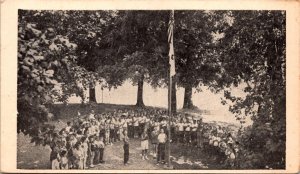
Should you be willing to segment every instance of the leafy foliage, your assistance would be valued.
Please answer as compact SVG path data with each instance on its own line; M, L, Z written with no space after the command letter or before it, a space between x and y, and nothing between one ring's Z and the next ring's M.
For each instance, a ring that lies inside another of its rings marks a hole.
M52 28L56 20L63 18L64 12L53 13L52 11L26 11L20 10L19 13L18 38L18 99L17 103L18 111L18 124L17 126L18 132L28 133L32 136L35 137L39 136L42 132L43 123L54 116L53 114L49 112L49 106L55 101L67 102L68 97L72 94L83 95L83 90L82 85L95 78L94 74L89 73L83 68L78 66L76 62L77 58L76 54L77 44L70 42L68 37L65 35L60 35L63 33L58 33L59 29ZM49 17L51 22L45 23ZM45 21L41 22L43 18Z
M217 78L217 74L220 70L220 66L217 61L216 57L212 57L214 48L213 39L213 32L217 29L213 26L216 21L213 21L214 13L210 12L200 11L178 11L175 15L176 20L175 27L175 47L176 61L178 76L179 82L178 80L179 85L184 87L189 86L196 87L200 84L207 85L211 82L216 78Z
M234 103L230 107L230 111L236 114L237 119L243 123L246 116L250 116L254 123L251 127L244 130L241 134L241 141L244 147L245 161L244 165L248 165L253 168L265 166L273 168L284 168L285 164L285 152L286 118L285 114L286 110L286 78L285 73L286 69L285 58L286 49L285 40L285 12L277 11L233 11L228 14L234 19L233 24L225 29L225 37L219 40L222 53L220 56L224 73L223 78L219 83L220 86L229 87L232 83L236 86L242 83L246 84L244 88L245 98L232 96L230 92L225 89L224 97Z

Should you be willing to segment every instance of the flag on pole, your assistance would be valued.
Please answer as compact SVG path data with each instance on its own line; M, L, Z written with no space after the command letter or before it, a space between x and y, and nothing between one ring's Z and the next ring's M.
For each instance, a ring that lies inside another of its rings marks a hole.
M174 52L173 39L174 23L174 10L172 10L170 16L168 28L168 35L169 51L169 57L170 75L171 77L175 75L176 74L175 69L175 61Z

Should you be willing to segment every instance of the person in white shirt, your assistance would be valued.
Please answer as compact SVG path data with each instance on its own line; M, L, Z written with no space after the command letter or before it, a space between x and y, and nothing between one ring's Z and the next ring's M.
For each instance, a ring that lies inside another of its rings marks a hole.
M161 163L165 163L165 144L167 140L167 136L164 132L164 129L162 129L161 128L160 133L158 136L158 151L157 162L157 166L161 161Z

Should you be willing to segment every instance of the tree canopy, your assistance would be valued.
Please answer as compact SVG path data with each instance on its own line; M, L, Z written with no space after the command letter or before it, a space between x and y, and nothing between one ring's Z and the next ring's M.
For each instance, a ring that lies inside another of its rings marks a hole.
M234 104L228 109L236 115L237 119L244 123L245 116L249 116L253 121L252 127L247 129L241 140L245 149L250 150L252 154L244 157L253 162L253 158L257 160L256 165L266 166L267 165L273 168L282 168L285 164L286 107L286 22L285 12L277 11L232 11L229 14L234 20L232 25L224 29L225 36L219 40L220 59L222 63L223 76L218 84L225 88L224 97ZM233 84L237 86L243 82L246 84L244 90L246 96L244 98L233 96L230 92L230 88L226 88ZM247 163L244 165L255 165L252 163Z

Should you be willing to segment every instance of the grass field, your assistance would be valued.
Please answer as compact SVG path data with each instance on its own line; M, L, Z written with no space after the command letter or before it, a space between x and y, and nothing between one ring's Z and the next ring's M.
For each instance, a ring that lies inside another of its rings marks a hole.
M141 161L140 140L136 139L130 139L130 161L131 165L125 167L122 163L123 157L123 152L122 143L118 142L111 146L107 146L105 149L105 157L106 163L92 169L142 169L162 169L166 166L156 166L153 159L145 161ZM211 155L206 152L196 148L187 148L177 144L171 144L171 158L173 167L177 169L218 169L222 168L222 165L217 163ZM47 146L37 146L29 142L31 137L25 136L22 134L18 134L17 147L17 168L22 169L50 169L50 164L49 160L50 152L50 148ZM66 122L76 117L78 112L85 114L89 113L92 108L97 113L123 108L133 108L136 106L128 105L97 104L93 106L77 104L70 104L66 105L62 104L57 104L51 109L55 116L55 118L48 123L56 125L55 126L59 129L66 126ZM201 114L201 111L195 112L192 114ZM229 123L222 123L225 124L232 125Z

